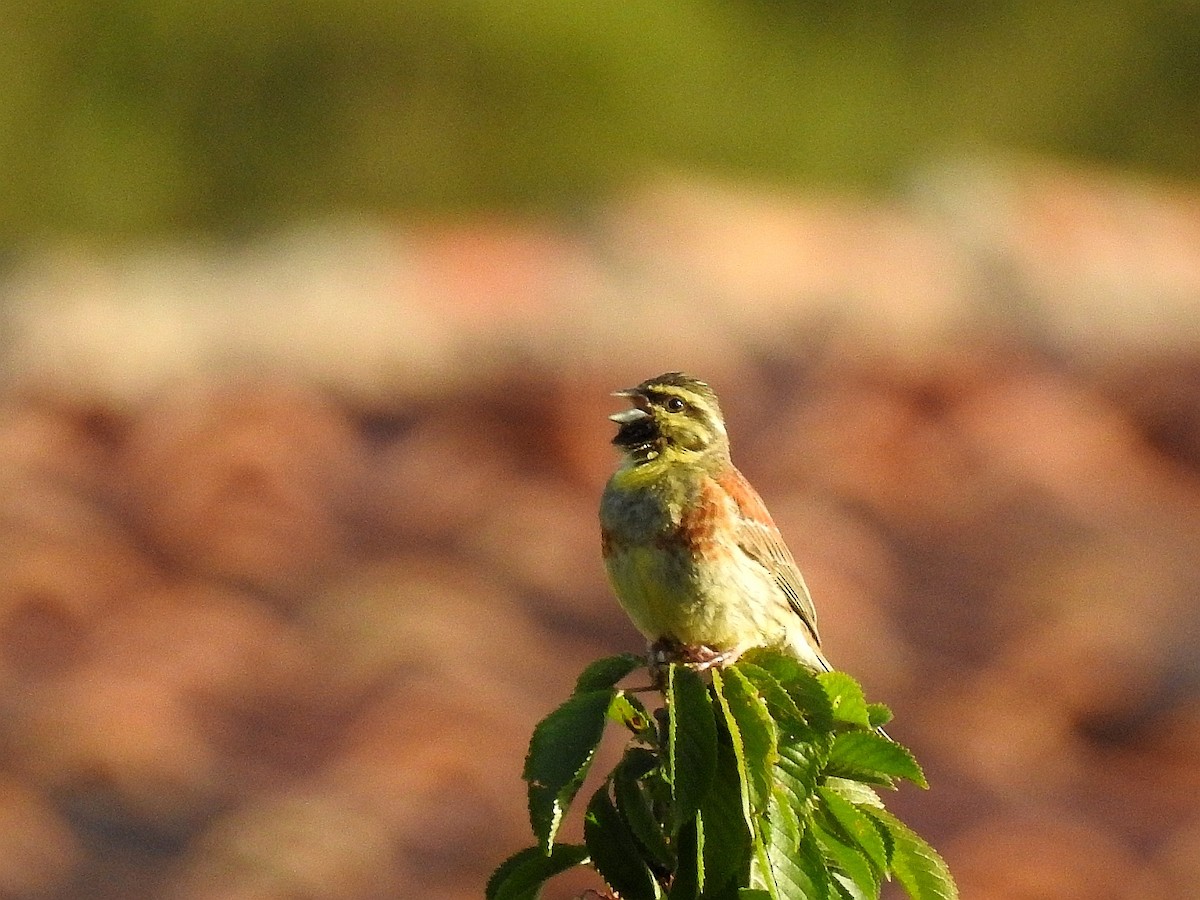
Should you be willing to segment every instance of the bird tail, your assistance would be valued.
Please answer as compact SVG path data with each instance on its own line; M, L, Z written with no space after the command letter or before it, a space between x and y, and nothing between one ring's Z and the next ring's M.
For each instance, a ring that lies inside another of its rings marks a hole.
M790 651L792 655L809 668L816 672L831 672L833 668L821 651L818 639L810 629L805 627L792 630L789 636Z

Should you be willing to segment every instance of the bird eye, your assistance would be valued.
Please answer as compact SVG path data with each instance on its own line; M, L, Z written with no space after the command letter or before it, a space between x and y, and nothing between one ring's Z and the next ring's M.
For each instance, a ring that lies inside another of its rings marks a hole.
M681 398L672 396L665 402L665 406L668 411L675 412L680 412L685 408L686 404Z

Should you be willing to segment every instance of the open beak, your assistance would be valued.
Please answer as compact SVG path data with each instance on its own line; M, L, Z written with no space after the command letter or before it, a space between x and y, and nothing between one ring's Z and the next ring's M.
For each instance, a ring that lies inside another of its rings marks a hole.
M644 395L634 388L613 392L612 396L628 399L636 405L631 408L608 416L610 420L622 426L630 424L651 418L651 413L646 409L647 401Z

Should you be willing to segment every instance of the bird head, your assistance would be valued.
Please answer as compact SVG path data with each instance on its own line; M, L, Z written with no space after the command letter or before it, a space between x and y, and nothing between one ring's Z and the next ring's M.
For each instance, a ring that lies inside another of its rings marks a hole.
M635 461L642 462L662 457L667 459L704 457L723 458L728 454L728 437L716 395L705 382L677 372L671 372L649 379L635 387L615 392L615 395L632 401L633 407L610 416L620 427L612 442Z

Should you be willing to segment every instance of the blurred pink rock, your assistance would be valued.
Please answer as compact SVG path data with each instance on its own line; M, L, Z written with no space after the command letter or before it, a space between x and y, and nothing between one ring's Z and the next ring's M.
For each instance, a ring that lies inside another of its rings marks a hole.
M334 781L365 801L387 825L388 833L400 852L398 895L430 893L451 898L476 896L496 863L528 841L526 810L510 801L513 792L524 793L519 770L535 719L528 701L511 688L503 699L494 686L484 691L447 685L442 679L418 676L410 679L368 712L348 735L343 754L329 772Z
M173 391L139 415L124 453L130 507L156 548L183 570L263 592L288 604L343 563L348 543L346 512L357 502L364 461L359 439L344 412L316 389L297 383L252 379L241 383L193 384Z
M329 789L300 789L251 799L236 810L214 821L189 849L167 894L173 900L288 900L301 897L311 900L384 900L395 896L397 849L379 819L349 795Z
M159 576L146 557L112 518L86 499L61 487L32 481L15 485L0 503L0 678L15 690L15 681L27 683L71 669L86 659L86 643L93 628L134 594L156 581Z
M216 810L225 793L219 758L199 718L172 684L148 678L142 673L114 673L98 667L42 689L21 714L12 737L12 765L31 784L56 796L92 828L140 834L147 839L176 839Z
M69 884L83 856L83 848L78 838L67 823L54 810L45 798L8 774L0 778L0 897L34 900L58 896Z
M1198 743L1195 608L1200 522L1196 206L1189 190L1011 160L936 171L901 202L805 197L684 179L657 179L578 226L504 220L319 230L230 253L200 248L52 262L15 279L0 421L0 708L5 724L0 814L0 890L19 900L69 900L83 883L108 897L159 896L188 900L477 896L491 867L530 840L519 773L529 733L591 658L642 646L603 579L595 507L613 463L610 391L677 367L709 379L724 399L737 461L763 495L810 579L829 656L900 713L893 732L919 751L934 790L896 797L958 874L966 897L1193 896ZM555 885L553 896L576 896L597 883L584 877Z
M944 854L957 879L962 896L982 900L1094 900L1098 898L1163 898L1183 896L1170 891L1155 872L1126 847L1110 838L1102 828L1077 820L1058 821L1045 817L1018 815L985 822L973 827L944 848Z

